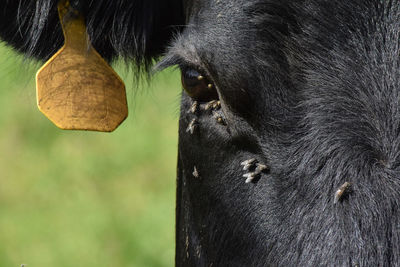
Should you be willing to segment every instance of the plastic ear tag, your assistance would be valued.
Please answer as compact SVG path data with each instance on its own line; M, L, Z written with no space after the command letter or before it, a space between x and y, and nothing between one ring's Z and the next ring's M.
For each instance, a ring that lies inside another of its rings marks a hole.
M116 129L124 120L127 116L128 112L125 88L124 83L118 75L97 52L91 44L87 33L84 18L79 12L71 7L68 0L61 0L58 6L58 10L65 41L64 46L41 67L36 76L37 100L39 110L57 126L62 129L110 132Z

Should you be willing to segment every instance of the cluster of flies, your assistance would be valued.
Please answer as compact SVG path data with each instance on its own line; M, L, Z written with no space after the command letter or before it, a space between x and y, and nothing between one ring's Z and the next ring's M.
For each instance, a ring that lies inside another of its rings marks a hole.
M189 112L195 114L201 109L205 111L211 111L212 117L220 124L225 126L226 122L222 113L220 110L221 106L220 100L212 100L203 105L200 105L198 101L193 101L193 102L189 110ZM197 118L193 118L190 122L186 130L186 132L191 133L189 134L194 134L197 129L199 125L198 119Z
M183 87L193 100L188 112L194 115L198 115L201 112L207 112L207 114L211 114L213 119L219 124L225 126L227 125L225 118L221 109L221 104L214 86L207 78L195 71L191 70L183 73L182 79ZM262 173L269 170L268 166L260 162L255 158L250 158L240 163L244 172L247 172L242 176L246 178L245 183L254 183L261 177ZM344 198L351 190L351 183L346 182L336 190L334 197L334 204L336 204L344 199ZM196 116L189 123L186 129L186 132L192 135L198 131L199 125L198 117ZM199 178L200 176L195 165L192 174L194 178ZM209 101L204 101L205 98Z

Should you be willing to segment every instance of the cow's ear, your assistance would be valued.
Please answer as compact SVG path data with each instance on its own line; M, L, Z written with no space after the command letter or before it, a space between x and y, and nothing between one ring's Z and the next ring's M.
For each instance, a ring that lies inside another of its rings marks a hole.
M180 30L185 21L183 13L182 0L73 0L81 10L85 17L87 28L92 44L108 62L117 57L122 57L133 61L139 66L148 66L152 59L161 54L176 31ZM21 52L29 56L45 60L54 54L63 44L63 37L57 10L58 0L2 0L6 2L0 10L0 38Z

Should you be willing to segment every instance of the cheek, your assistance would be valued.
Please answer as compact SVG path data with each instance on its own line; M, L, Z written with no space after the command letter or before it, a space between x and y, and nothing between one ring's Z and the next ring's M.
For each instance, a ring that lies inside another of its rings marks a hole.
M215 99L208 101L199 101L192 98L184 91L182 95L180 126L180 135L187 135L190 140L195 143L204 143L204 145L216 143L228 143L231 139L229 127L226 122L225 114L221 107L221 103L219 100Z
M231 137L228 131L228 126L218 121L215 114L220 110L218 103L200 103L192 99L185 93L183 92L181 108L179 132L179 149L180 167L183 171L183 184L192 198L203 204L203 207L199 206L194 209L198 211L204 208L204 203L208 203L209 199L219 199L227 189L226 184L234 179L241 180L240 166L236 164L239 161L237 152L231 141Z
M192 99L185 93L183 93L181 107L180 130L179 129L180 146L179 151L184 170L186 169L187 177L194 178L201 178L202 182L202 186L212 185L213 189L218 189L217 185L221 185L221 191L224 187L224 183L228 180L240 184L245 184L246 178L244 175L250 171L243 170L242 162L252 158L257 158L257 163L261 163L265 161L258 156L259 150L255 142L251 142L250 138L243 136L238 136L232 135L230 122L226 120L225 113L221 107L220 102L215 100L203 103L198 102ZM199 179L193 179L199 183ZM254 164L254 168L258 167Z
M238 77L223 77L219 76L219 78L216 82L216 86L224 112L228 121L231 121L230 125L234 128L241 121L251 122L257 115L260 109L260 104L262 105L263 90L259 86L259 84L251 84L251 79L239 78L240 74Z
M240 225L245 226L256 218L246 216L242 214L257 214L253 212L249 212L249 208L255 207L259 208L259 202L265 194L264 188L269 187L269 174L262 157L255 147L249 145L243 139L232 136L229 130L229 121L226 125L219 121L215 112L222 112L218 103L198 103L194 105L195 101L183 92L181 107L179 134L179 168L177 201L185 212L185 220L192 225L213 227L210 222L220 225L226 225L226 218L231 218ZM199 240L214 242L225 237L216 237L214 231L198 231L197 235Z

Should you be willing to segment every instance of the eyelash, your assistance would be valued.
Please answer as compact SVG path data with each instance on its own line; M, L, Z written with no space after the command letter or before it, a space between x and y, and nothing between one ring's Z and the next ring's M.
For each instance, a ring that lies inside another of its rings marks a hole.
M205 71L200 68L195 66L178 55L174 54L168 54L155 68L155 70L159 71L172 66L178 66L181 72L181 77L182 85L185 91L192 99L200 101L206 101L217 100L219 99L218 94L216 88L214 84Z

